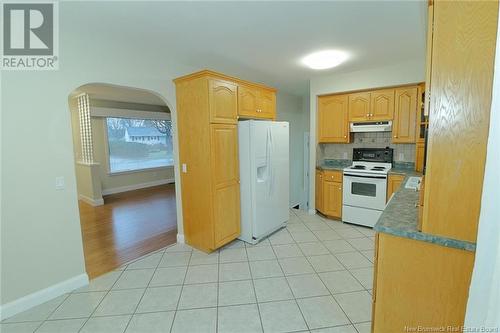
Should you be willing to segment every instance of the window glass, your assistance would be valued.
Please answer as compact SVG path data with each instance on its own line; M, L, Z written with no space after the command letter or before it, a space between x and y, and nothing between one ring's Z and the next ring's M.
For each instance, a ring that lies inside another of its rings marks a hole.
M376 185L374 184L356 182L352 182L351 191L352 195L353 194L364 196L376 197Z
M106 118L109 153L109 164L111 173L130 171L170 166L173 166L173 150L171 121L167 120L154 120L123 118Z

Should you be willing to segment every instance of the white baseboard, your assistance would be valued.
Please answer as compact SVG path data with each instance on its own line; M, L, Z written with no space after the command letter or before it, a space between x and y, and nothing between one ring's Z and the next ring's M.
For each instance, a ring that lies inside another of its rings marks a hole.
M88 197L81 194L78 195L79 199L93 206L100 206L104 204L104 201L102 197L98 199L93 199Z
M82 287L88 285L89 281L88 275L84 273L46 288L25 296L13 301L0 306L0 321L10 317L53 299L67 293Z
M175 179L171 178L172 179L164 179L148 182L143 183L124 186L102 190L102 195L108 195L135 190L145 188L156 186L173 183L175 182Z
M177 243L181 243L183 244L185 243L185 239L183 234L179 234L178 232L177 237Z

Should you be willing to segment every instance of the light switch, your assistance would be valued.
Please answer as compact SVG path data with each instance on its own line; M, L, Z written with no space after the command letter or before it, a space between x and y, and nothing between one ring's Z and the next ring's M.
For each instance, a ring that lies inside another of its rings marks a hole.
M402 161L403 161L405 157L404 158L404 153L399 153L399 160Z
M58 190L63 190L65 187L65 181L64 177L60 176L55 178L55 189Z
M182 166L182 171L183 173L187 173L187 164L183 163Z

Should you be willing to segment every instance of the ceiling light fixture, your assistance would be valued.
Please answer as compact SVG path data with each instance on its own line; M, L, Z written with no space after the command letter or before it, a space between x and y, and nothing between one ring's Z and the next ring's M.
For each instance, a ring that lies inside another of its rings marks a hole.
M346 52L335 50L324 50L326 51L321 51L310 54L306 56L302 59L302 63L307 66L313 69L319 70L324 69L328 69L337 66L343 62L348 58L348 54Z

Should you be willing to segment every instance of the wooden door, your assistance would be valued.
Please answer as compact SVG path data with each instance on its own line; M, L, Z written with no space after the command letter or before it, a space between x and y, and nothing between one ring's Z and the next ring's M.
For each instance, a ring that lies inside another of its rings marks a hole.
M239 117L254 118L258 117L258 111L257 113L259 102L259 91L253 88L241 85L238 88L238 113Z
M349 94L349 107L348 105L349 113L349 121L365 121L369 120L370 108L370 92L362 92L360 93Z
M400 187L405 177L406 176L394 174L390 174L388 177L387 188L387 194L386 201L388 201L394 192L396 192Z
M258 113L259 118L274 119L276 118L276 94L272 91L265 90L261 89L259 93L257 113Z
M210 121L213 123L224 123L237 124L237 111L238 113L237 102L238 98L237 93L237 88L236 84L221 80L209 79L209 94L210 116Z
M341 218L342 214L342 184L338 182L323 181L323 204L324 214L333 217Z
M348 143L350 138L349 134L348 105L348 95L337 95L333 96L322 96L318 98L318 142L321 143L325 142L334 143Z
M393 136L392 143L414 143L416 140L416 129L417 107L417 87L408 87L404 88L399 88L395 90L395 103L393 127L392 132Z
M393 120L394 110L394 89L386 89L384 90L379 90L371 92L371 99L370 108L371 106L370 120L383 121Z
M315 204L316 210L317 210L322 213L323 213L323 174L321 170L316 170L315 179Z
M239 186L238 142L237 125L221 124L211 124L211 159L213 186L214 207L213 211L214 229L214 236L215 240L214 249L219 247L231 241L239 236L240 232L240 209ZM200 179L199 182L203 182L206 180Z

